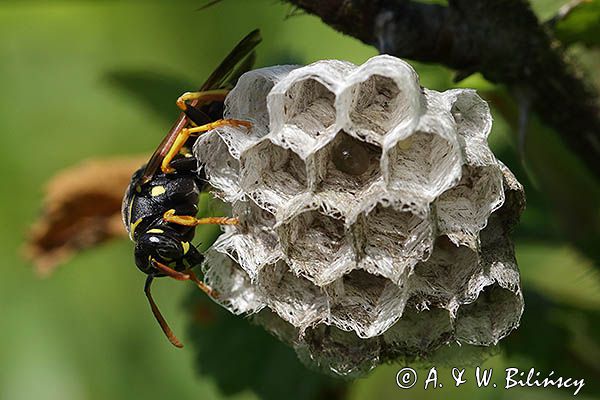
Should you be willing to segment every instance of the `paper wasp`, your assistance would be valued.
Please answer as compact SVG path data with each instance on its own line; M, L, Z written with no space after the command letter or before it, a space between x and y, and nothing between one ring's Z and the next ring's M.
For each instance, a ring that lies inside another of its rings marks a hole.
M122 207L122 217L130 238L135 244L135 263L140 270L148 275L144 290L154 315L170 342L177 347L183 346L173 333L153 300L150 289L154 278L166 276L179 280L192 280L202 291L215 298L216 293L195 275L191 269L201 264L204 258L191 242L195 233L195 226L202 224L236 224L238 219L222 217L196 218L199 196L206 183L203 169L191 152L197 135L223 125L252 126L249 122L223 118L223 108L226 95L241 74L251 69L255 58L254 49L261 40L260 31L256 30L247 35L229 54L209 77L197 92L188 92L179 97L176 105L182 109L182 113L157 148L147 163L134 173L124 196Z

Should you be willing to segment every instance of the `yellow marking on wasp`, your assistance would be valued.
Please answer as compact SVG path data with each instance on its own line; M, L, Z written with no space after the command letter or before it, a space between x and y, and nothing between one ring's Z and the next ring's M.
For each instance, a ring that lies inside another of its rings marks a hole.
M182 110L187 110L187 106L186 101L197 101L196 106L207 103L213 101L224 101L229 91L225 89L215 89L199 92L187 92L182 95L177 99L176 103L178 107Z
M131 224L132 212L134 197L135 197L133 194L129 204L128 211L128 219L127 223L129 228L129 236L131 240L133 240L132 223Z
M141 193L142 189L140 185L136 185L135 189L137 193Z
M154 228L149 230L145 233L157 233L161 234L165 232L162 229Z
M164 186L153 186L151 190L151 196L154 197L160 196L166 192L166 190Z
M142 218L137 219L134 223L130 224L130 236L133 237L135 232L135 230L140 223L142 222Z
M183 249L183 254L186 255L190 248L190 246L189 242L185 242L183 241L181 242Z
M128 211L128 221L129 225L131 225L131 221L132 213L133 204L135 196L132 196L132 197L129 204Z

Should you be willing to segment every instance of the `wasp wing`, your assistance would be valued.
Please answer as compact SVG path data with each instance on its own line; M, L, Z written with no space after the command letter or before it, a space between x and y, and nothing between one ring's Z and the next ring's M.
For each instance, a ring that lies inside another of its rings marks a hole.
M244 61L250 56L251 56L256 46L260 43L261 39L260 31L256 29L243 38L220 64L207 79L200 89L202 91L221 88L225 84L226 84L238 69L237 67L245 64ZM252 66L245 65L248 69Z
M251 32L243 38L225 58L211 74L200 88L199 91L204 91L229 87L233 86L241 74L251 69L255 59L255 54L254 50L261 40L260 30L256 29ZM164 158L173 144L178 134L187 124L188 120L185 114L182 112L177 120L163 139L151 157L147 164L141 179L141 183L145 183L149 181L158 169Z

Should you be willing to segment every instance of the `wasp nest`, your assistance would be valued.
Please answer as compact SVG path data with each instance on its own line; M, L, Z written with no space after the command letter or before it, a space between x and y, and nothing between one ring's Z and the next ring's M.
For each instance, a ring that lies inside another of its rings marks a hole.
M385 361L403 357L422 356L451 341L481 345L495 344L518 325L523 306L518 271L508 233L524 206L523 189L507 168L494 157L486 143L492 120L487 104L472 90L450 90L442 93L421 88L415 71L405 62L390 56L376 56L360 66L338 61L321 61L305 67L279 66L252 71L242 76L226 102L226 117L252 121L253 129L222 127L199 138L194 150L218 196L231 204L234 216L240 217L240 225L227 228L208 253L204 269L206 281L221 294L218 301L235 314L254 314L255 319L296 349L302 360L341 375L356 376Z

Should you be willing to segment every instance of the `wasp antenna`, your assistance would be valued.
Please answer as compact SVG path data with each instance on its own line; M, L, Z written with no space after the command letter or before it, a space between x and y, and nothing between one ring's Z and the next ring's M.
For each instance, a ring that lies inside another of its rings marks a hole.
M158 307L154 301L151 294L151 286L154 276L149 275L146 280L144 290L154 316L159 324L164 333L167 338L175 347L181 348L184 346L175 335L162 315Z

